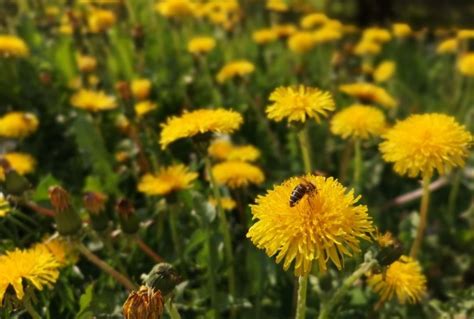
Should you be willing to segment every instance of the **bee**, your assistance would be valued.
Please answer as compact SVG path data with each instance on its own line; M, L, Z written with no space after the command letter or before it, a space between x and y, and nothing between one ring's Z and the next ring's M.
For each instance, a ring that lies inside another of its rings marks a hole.
M301 182L293 189L290 195L289 204L290 208L296 206L301 199L307 194L314 192L318 192L316 186L307 180L303 178L302 178Z

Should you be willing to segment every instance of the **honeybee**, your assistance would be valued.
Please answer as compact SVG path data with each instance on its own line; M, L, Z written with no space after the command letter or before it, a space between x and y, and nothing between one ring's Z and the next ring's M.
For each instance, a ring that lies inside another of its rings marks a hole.
M298 204L298 203L305 195L313 192L317 192L317 190L316 186L304 178L302 178L300 183L293 189L290 195L289 204L290 207L293 207Z

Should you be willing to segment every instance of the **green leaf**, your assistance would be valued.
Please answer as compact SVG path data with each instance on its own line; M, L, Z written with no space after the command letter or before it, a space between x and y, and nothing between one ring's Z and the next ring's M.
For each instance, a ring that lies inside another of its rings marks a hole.
M47 201L49 197L48 196L48 188L54 185L59 185L61 184L55 177L50 174L48 174L48 175L42 178L38 184L32 198L35 202Z
M78 313L75 318L78 319L88 319L93 317L93 313L90 310L90 306L92 301L93 295L94 282L93 284L88 285L85 291L81 296L79 301L80 307L80 309Z

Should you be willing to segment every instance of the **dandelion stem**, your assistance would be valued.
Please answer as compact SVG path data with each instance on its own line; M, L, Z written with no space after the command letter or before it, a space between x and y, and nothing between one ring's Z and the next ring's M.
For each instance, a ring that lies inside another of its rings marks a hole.
M461 177L462 171L458 170L454 175L454 177L452 181L452 186L449 194L448 205L448 216L450 224L449 226L453 228L455 210L456 204L456 199L457 199L460 186Z
M181 319L181 317L179 313L174 305L174 304L170 298L165 304L165 307L171 319Z
M425 175L423 178L423 191L420 208L420 217L416 235L415 240L410 250L410 257L416 259L417 254L420 249L423 237L424 231L426 227L428 213L429 199L430 195L430 191L429 187L431 176Z
M176 248L176 253L179 259L182 257L182 247L179 235L178 236L177 226L177 222L176 222L178 210L176 209L177 205L171 205L172 209L171 208L168 218L169 216L169 224L173 243L175 250Z
M108 264L90 251L90 250L81 243L78 243L76 246L81 254L92 263L102 270L110 275L126 288L131 291L137 287L130 279L113 268Z
M145 243L142 239L137 236L135 237L135 241L140 249L152 259L156 263L160 263L164 261L164 259L153 251L153 249Z
M228 278L229 292L234 298L236 292L235 279L234 262L232 248L232 244L230 232L230 229L225 213L222 208L220 192L212 173L211 164L210 158L206 156L205 159L206 169L211 183L211 187L213 191L215 200L216 198L216 207L220 222L221 231L224 239L224 250L228 265Z
M29 297L28 297L24 299L23 305L25 309L28 313L33 319L41 319L41 317L31 304L30 299Z
M295 319L303 319L305 318L306 310L306 299L307 291L308 275L303 275L305 276L300 276L298 279L298 291L297 295L296 312Z
M302 155L305 171L307 173L311 173L312 171L312 163L310 149L310 143L308 131L308 127L306 124L298 133L298 137L301 149Z
M361 186L360 181L361 183L362 167L362 158L361 143L360 139L355 139L354 144L354 171L353 182L356 192L360 192L361 190Z
M376 263L376 260L371 260L365 262L361 264L357 270L353 272L350 276L345 279L342 285L338 288L327 302L321 305L321 309L319 314L318 319L325 319L329 318L332 310L341 300L345 296L347 292L352 286L356 280L357 280L370 270Z

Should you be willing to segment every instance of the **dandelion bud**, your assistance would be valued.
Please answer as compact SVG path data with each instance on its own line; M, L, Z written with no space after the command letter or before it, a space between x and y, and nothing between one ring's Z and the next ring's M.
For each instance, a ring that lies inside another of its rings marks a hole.
M131 89L129 83L128 83L125 81L120 81L116 83L115 87L118 92L120 97L125 101L127 101L131 99L132 95Z
M116 210L118 214L121 227L123 232L129 234L134 234L138 231L139 227L139 222L138 218L135 213L135 210L131 202L126 199L122 198L117 202L116 206Z
M82 222L79 216L75 210L70 204L69 194L62 187L58 186L53 186L49 188L49 196L51 204L56 212L54 217L57 225L58 232L64 236L68 236L76 234L80 229L82 225Z
M5 181L6 189L7 193L14 195L18 195L17 196L22 194L26 191L31 188L31 184L30 183L25 177L21 175L16 171L12 169L5 169L6 173L5 174Z
M176 271L171 264L165 263L159 263L152 268L145 281L146 285L151 288L160 290L165 297L174 290L175 286L181 281L181 279Z
M107 200L107 196L99 192L89 192L84 195L83 200L83 204L86 209L89 213L91 219L92 227L97 231L102 231L107 227L108 221L106 214L104 214L105 208L105 204Z
M131 292L123 306L123 314L126 319L136 319L140 318L147 319L160 319L162 316L164 307L164 303L163 298L159 290L155 290L151 288L145 286L141 286L139 290Z

